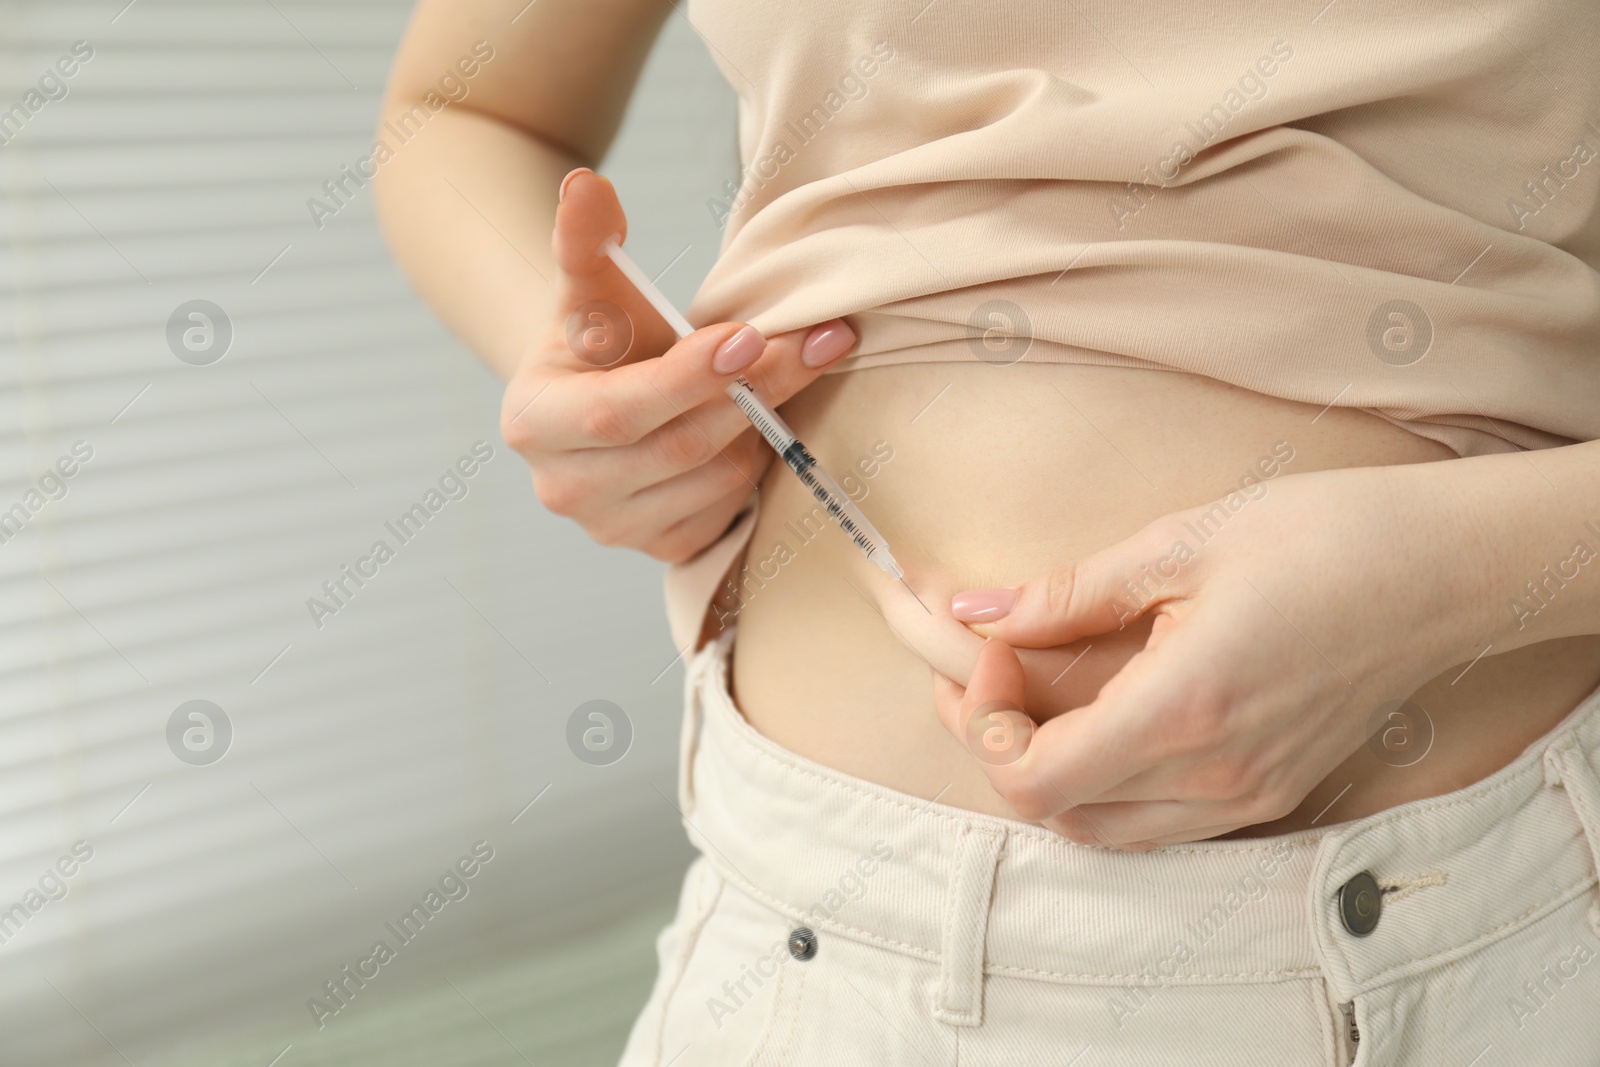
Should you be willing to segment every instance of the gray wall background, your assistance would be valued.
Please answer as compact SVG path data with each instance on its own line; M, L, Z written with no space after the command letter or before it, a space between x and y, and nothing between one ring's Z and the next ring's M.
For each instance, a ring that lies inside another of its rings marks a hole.
M305 201L368 150L379 93L410 7L399 0L17 0L0 6L0 110L22 105L0 153L0 509L24 508L0 550L0 910L23 906L0 949L0 1064L610 1063L654 974L653 936L668 917L689 852L671 803L682 672L661 612L658 563L591 544L573 524L541 512L522 464L497 438L498 384L429 316L388 259L364 189L319 230ZM669 19L605 170L617 183L632 221L631 250L682 305L714 261L720 234L705 203L735 171L734 100L680 9ZM322 1029L305 1003L371 944L480 839L495 857ZM620 705L633 725L632 748L609 767L581 763L565 741L568 716L592 698ZM168 319L194 299L215 303L233 334L223 357L201 366L178 359L168 338ZM480 440L495 456L404 546L385 530ZM318 629L305 601L382 537L396 554ZM181 759L167 736L176 708L195 699L220 707L233 734L197 738L202 766ZM94 52L69 78L47 79L78 41ZM94 852L67 877L48 874L77 841ZM76 446L93 452L67 479L47 475Z

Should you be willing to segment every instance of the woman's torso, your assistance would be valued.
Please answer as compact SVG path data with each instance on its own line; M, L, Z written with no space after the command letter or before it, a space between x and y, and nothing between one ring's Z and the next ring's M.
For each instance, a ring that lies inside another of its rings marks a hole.
M1319 409L1184 374L1070 365L907 364L823 378L782 409L825 466L860 480L863 508L891 542L924 599L944 598L965 587L1016 583L1116 542L1163 514L1217 499L1267 468L1278 478L1319 469L1450 460L1451 451L1359 411ZM762 484L762 508L742 565L759 579L742 581L732 675L734 697L752 725L779 743L819 762L919 797L1014 818L969 752L947 733L934 714L928 666L896 636L875 602L873 569L839 531L804 522L816 504L785 466L775 465ZM1558 721L1600 681L1600 637L1543 643L1445 673L1411 697L1432 724L1427 756L1407 765L1363 746L1319 784L1291 816L1250 832L1280 832L1355 818L1396 804L1460 788L1498 769ZM1053 674L1072 664L1049 689L1054 712L1083 704L1143 644L1144 631L1131 630L1078 643L1038 668Z
M1215 499L1274 457L1281 478L1320 468L1418 462L1600 438L1600 71L1591 54L1600 11L1590 0L1343 0L1334 6L1287 0L1079 5L1027 0L1000 9L955 3L895 5L819 0L804 5L691 0L690 13L739 98L742 174L709 207L727 229L721 256L689 311L693 322L750 321L769 335L847 314L861 336L856 355L785 406L783 412L828 467L863 471L864 506L928 598L979 585L1012 584L1116 542L1162 514ZM733 664L734 693L753 724L791 749L853 774L954 805L1004 812L973 760L933 716L928 671L878 612L876 577L837 531L796 528L814 504L784 467L766 477ZM1436 727L1427 757L1400 768L1359 749L1280 827L1340 819L1469 783L1504 763L1600 682L1600 647L1587 639L1533 646L1428 684L1415 698ZM1084 703L1138 646L1140 630L1095 643L1047 692L1063 707ZM980 333L998 317L1035 341L1025 361L1009 367L975 361Z

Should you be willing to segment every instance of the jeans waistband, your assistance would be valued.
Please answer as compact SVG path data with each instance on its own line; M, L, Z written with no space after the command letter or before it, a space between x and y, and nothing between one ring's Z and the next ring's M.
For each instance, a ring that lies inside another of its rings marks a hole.
M1101 985L1265 982L1324 976L1342 1000L1505 936L1594 888L1600 796L1593 769L1600 736L1599 691L1507 767L1470 787L1336 826L1266 838L1206 841L1134 853L1077 844L1039 826L937 804L835 771L788 751L757 732L734 706L726 685L732 630L699 651L688 665L679 796L690 838L729 882L796 922L940 964L947 1021L961 1023L976 1006L971 984L987 974ZM1382 888L1383 910L1378 929L1361 938L1343 927L1338 902L1340 887L1365 870Z

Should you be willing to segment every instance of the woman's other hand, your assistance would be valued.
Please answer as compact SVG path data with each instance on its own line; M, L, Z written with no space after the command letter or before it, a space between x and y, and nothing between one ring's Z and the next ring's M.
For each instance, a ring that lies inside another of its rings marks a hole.
M943 725L969 746L969 720L993 701L1023 709L1023 671L1014 648L1051 648L1151 620L1150 641L1085 705L1036 725L1018 721L1022 741L1006 760L980 760L994 787L1023 818L1040 822L1081 843L1140 848L1207 838L1286 816L1367 738L1375 709L1408 696L1449 666L1469 661L1493 627L1492 559L1468 501L1429 465L1350 469L1284 477L1263 494L1166 516L1121 543L1013 589L971 590L953 597L951 613L988 638L964 687L935 673L935 703Z
M721 535L747 500L775 456L724 391L742 373L770 405L782 404L853 347L855 335L842 319L766 339L752 326L735 322L707 326L680 340L600 249L610 236L622 240L627 224L611 183L583 167L564 180L552 239L557 265L555 313L508 383L502 404L501 427L506 441L527 460L540 501L553 512L573 518L599 543L636 548L669 563L690 558Z

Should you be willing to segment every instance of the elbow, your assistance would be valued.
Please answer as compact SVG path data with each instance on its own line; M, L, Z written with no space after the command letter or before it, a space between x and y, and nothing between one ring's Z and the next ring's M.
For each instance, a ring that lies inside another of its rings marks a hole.
M426 105L420 100L405 100L387 97L381 109L373 132L371 152L356 164L371 172L366 176L370 182L374 212L380 229L393 240L393 224L400 209L402 176L390 165L406 142L419 130L419 115L428 116Z

